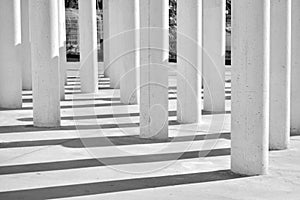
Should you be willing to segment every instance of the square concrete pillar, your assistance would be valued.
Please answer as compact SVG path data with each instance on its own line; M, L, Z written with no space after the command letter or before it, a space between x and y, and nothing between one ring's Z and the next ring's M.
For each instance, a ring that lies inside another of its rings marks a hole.
M58 7L59 13L58 11L59 19L59 54L60 74L60 99L63 100L65 99L65 89L67 65L66 50L66 26L65 7L65 0L58 0Z
M58 1L56 0L51 1L47 0L30 0L30 21L32 49L32 59L33 81L33 115L34 125L38 127L55 127L60 126L60 91L59 58L59 42L58 19Z
M225 38L226 34L225 31L226 17L225 12L226 4L226 0L203 0L203 77L204 91L203 95L204 103L204 110L214 113L225 112Z
M104 2L106 5L104 9L105 17L109 18L105 20L104 24L108 30L105 31L105 39L104 46L106 55L105 56L105 70L110 79L110 86L115 89L120 88L120 94L121 102L125 104L136 104L138 101L138 91L137 84L139 80L138 73L138 69L140 61L139 54L139 0L111 0L108 2Z
M291 133L294 134L300 135L300 78L299 80L300 74L300 36L299 38L300 32L300 1L296 0L292 0L292 54L291 85Z
M80 70L81 92L86 93L98 93L98 73L97 50L97 35L96 2L93 0L79 0L79 23L80 45L80 64L81 62Z
M21 49L22 53L20 54L22 61L22 88L25 90L32 90L32 70L31 55L31 51L30 30L29 9L29 0L21 0L21 16L22 38Z
M202 104L202 33L202 0L177 0L177 37L178 41L177 48L177 112L177 118L180 123L195 123L200 122L201 118Z
M20 59L19 61L20 55L19 54L21 42L21 10L20 0L0 0L0 7L0 47L0 108L14 109L22 107L22 69Z
M169 49L169 0L140 0L140 19L141 27L140 34L141 56L140 79L140 137L145 138L164 139L168 138L168 66L167 68Z
M103 55L104 59L104 74L107 78L108 77L110 76L109 69L109 40L110 36L109 31L109 24L110 26L109 19L109 0L103 0L103 38L103 47L104 51Z
M123 38L124 40L123 33L123 18L125 15L129 15L129 12L124 12L124 10L122 6L124 2L124 0L109 0L108 5L108 33L109 33L106 44L108 45L108 52L109 50L108 56L109 54L106 69L108 75L109 73L110 83L110 87L116 89L120 89L120 80L122 68L122 58L124 43Z
M232 2L232 88L231 123L231 170L237 174L254 175L265 174L268 172L269 132L269 97L270 49L270 0L236 0Z
M285 0L281 1L271 1L271 36L270 40L271 44L270 53L270 143L270 149L280 150L288 148L290 137L290 106L291 74L291 0Z
M120 56L121 64L120 69L120 94L121 102L125 104L136 104L139 99L139 87L138 89L139 77L140 58L139 49L140 43L139 30L140 26L139 13L139 0L122 0L118 6L127 11L128 12L120 12L121 16L121 31L119 35L122 39L120 44L119 44L122 48L122 53Z

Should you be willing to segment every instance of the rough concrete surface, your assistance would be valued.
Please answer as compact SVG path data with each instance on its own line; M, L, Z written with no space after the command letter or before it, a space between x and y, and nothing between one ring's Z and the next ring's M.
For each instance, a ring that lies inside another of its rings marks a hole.
M290 150L280 151L271 151L270 156L270 173L265 176L256 176L247 177L230 173L230 80L226 80L226 114L215 114L203 113L203 119L201 124L179 125L176 121L176 85L174 76L170 76L169 103L169 133L171 137L167 140L159 140L139 139L138 127L139 117L137 105L126 106L120 103L119 90L109 89L108 84L109 80L101 76L99 93L95 95L79 94L79 80L75 72L69 73L68 82L66 89L66 100L61 102L62 124L60 128L45 129L32 127L32 96L30 91L23 92L24 109L0 110L0 199L6 200L11 199L98 199L226 199L245 199L249 200L266 199L279 200L284 199L295 200L300 199L300 136L292 136Z

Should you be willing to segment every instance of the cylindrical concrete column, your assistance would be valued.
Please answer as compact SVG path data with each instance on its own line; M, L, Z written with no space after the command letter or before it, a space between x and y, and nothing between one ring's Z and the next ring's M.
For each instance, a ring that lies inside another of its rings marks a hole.
M63 100L65 99L65 92L66 72L67 68L66 49L66 29L65 6L65 0L58 0L58 5L59 13L58 11L59 21L59 54L60 74L60 99Z
M280 1L271 1L271 18L270 59L270 143L270 149L274 149L279 150L288 148L290 137L290 95L291 87L290 89L291 63L291 0L282 0Z
M203 0L203 69L204 99L204 110L215 113L216 112L225 112L225 35L225 28L226 16L225 14L226 0Z
M140 80L140 136L144 138L149 138L164 139L168 137L168 72L167 65L168 61L169 45L169 2L168 0L140 0L140 18L141 28L140 33L141 57Z
M16 108L22 108L22 70L21 63L19 59L20 56L19 53L21 41L21 15L20 0L1 0L0 3L0 68L0 108L7 108L11 109Z
M120 20L121 22L121 28L120 37L122 38L120 46L123 48L122 52L120 56L121 64L120 69L120 94L121 102L125 104L137 104L139 97L139 90L138 86L139 78L139 65L140 61L139 50L139 24L140 26L139 19L139 0L122 0L118 6L127 11L128 12L119 12L122 16Z
M20 56L21 56L22 60L22 88L25 90L32 90L32 74L31 53L31 49L30 32L29 7L29 0L21 0L21 13L22 33L22 41L21 48L22 52Z
M299 38L300 32L300 1L298 0L292 0L292 60L291 79L292 83L291 84L291 133L294 134L300 134L300 77L300 36Z
M231 170L236 173L250 175L266 174L268 171L268 155L269 145L268 141L269 131L269 88L270 36L270 0L236 0L232 2L232 94L231 117Z
M60 95L59 88L60 90L59 67L59 42L58 19L58 1L40 0L30 0L30 20L32 49L33 91L33 115L34 125L38 127L56 127L60 125Z
M177 116L178 121L182 123L191 123L200 122L201 118L202 102L201 95L202 85L202 15L202 0L177 0L177 38L178 42L177 47Z
M97 50L97 37L96 6L96 2L93 0L79 0L79 13L80 47L80 59L81 65L80 69L81 91L84 93L96 93L98 90L98 73Z

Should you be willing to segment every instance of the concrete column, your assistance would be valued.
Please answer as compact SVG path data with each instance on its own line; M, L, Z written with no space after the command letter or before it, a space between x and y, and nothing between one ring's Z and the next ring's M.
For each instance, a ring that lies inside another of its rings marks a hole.
M140 136L144 138L149 138L164 139L168 137L168 68L167 70L169 47L169 11L168 13L169 4L169 0L140 0L140 18L141 28L140 33L141 55L140 82L141 86L140 91Z
M122 3L118 5L120 7L127 12L119 12L123 16L120 20L122 25L120 35L122 39L121 44L118 44L123 48L122 55L120 55L121 62L120 73L121 71L120 78L120 92L121 102L125 104L137 104L139 97L138 91L139 91L138 85L139 81L139 65L140 61L139 48L139 28L140 24L139 17L139 0L121 0Z
M108 29L109 35L108 42L109 58L108 62L107 71L109 75L110 81L110 87L115 89L119 89L120 87L120 80L122 64L122 59L121 59L123 48L122 50L122 45L119 45L124 43L122 35L123 19L122 21L123 15L121 14L127 15L132 14L126 11L124 14L124 9L119 5L123 5L123 0L109 0L108 12L109 16L108 15L109 22Z
M103 44L104 54L103 52L104 60L104 74L107 78L108 77L110 76L109 69L109 40L110 36L109 31L109 0L103 0L103 38Z
M224 0L203 0L203 72L204 94L204 110L211 112L225 112L225 35L225 27L226 17L225 13L226 1Z
M274 149L279 150L288 148L290 137L290 95L291 87L290 89L291 55L291 0L281 0L279 1L271 1L271 36L270 40L271 44L270 53L270 127L270 149Z
M104 62L99 62L98 60L98 74L104 74L105 69L104 68Z
M96 6L96 2L93 0L79 0L79 12L80 46L80 58L81 66L80 70L81 90L84 93L96 93L98 90L98 73L97 50L97 37Z
M11 109L16 108L22 108L22 70L21 63L19 59L19 50L21 42L21 15L20 0L1 0L0 3L0 68L0 108L7 108Z
M178 40L177 49L177 117L179 122L184 123L191 123L200 122L201 118L202 101L201 97L202 83L202 16L202 0L177 0L177 38Z
M232 94L231 117L231 170L236 173L250 175L266 174L268 171L268 155L269 145L268 141L269 131L269 77L270 25L270 0L236 0L232 2Z
M33 113L34 125L38 127L56 127L60 125L60 94L59 90L60 86L59 65L59 47L58 14L58 1L40 0L30 0L30 9L31 37L32 47L33 93Z
M292 0L292 57L291 82L292 80L291 87L291 133L299 135L300 133L300 78L299 80L300 74L300 36L299 38L300 32L300 1L298 0Z
M65 91L66 73L67 68L66 49L66 29L65 6L65 0L58 0L59 18L59 50L60 76L60 99L63 100L65 99Z
M21 0L21 14L22 34L22 42L21 46L22 52L20 55L22 60L22 88L25 90L32 90L32 75L31 54L31 46L30 35L30 31L29 26L30 28L29 13L29 0Z

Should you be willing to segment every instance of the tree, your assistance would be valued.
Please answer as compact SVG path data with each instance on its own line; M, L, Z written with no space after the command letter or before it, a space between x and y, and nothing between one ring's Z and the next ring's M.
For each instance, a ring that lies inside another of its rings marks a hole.
M226 0L226 10L229 12L226 14L231 15L231 0Z
M65 0L65 7L68 8L78 9L78 0ZM102 9L102 0L96 0L96 5L97 9Z
M65 7L68 8L78 9L78 0L65 0Z

